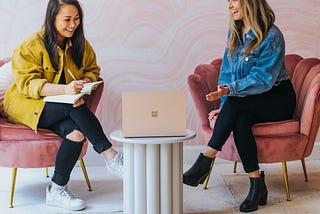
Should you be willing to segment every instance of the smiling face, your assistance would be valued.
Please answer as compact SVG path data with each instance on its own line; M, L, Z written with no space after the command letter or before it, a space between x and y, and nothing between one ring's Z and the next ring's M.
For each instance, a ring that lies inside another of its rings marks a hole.
M240 7L239 2L238 0L228 0L229 2L229 3L228 7L235 21L241 20L245 17L243 17L243 13Z
M55 18L54 25L58 35L57 34L58 43L59 43L63 42L65 38L71 38L76 30L80 23L80 17L78 9L74 5L68 4L65 4L61 5L60 9Z

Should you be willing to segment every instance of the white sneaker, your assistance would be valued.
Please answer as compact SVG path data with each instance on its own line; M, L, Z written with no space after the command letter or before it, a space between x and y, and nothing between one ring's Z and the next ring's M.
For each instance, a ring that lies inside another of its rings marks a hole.
M70 210L76 211L85 209L86 207L86 202L83 200L75 197L67 188L67 186L63 186L58 188L58 189L51 191L51 185L47 187L46 192L46 205L51 206L64 208Z
M123 154L119 152L113 157L113 159L109 161L105 159L106 165L107 170L112 174L120 178L123 178Z

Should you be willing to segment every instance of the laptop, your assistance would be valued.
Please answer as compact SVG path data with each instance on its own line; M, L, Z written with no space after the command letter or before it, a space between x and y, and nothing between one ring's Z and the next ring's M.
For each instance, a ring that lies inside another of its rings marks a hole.
M122 92L122 133L123 137L149 137L172 136L186 136L186 116L187 110L186 91L143 91L139 92Z

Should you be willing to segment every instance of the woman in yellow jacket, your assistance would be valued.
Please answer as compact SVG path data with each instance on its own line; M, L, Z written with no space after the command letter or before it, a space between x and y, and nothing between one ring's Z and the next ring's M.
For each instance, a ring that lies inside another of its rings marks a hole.
M52 178L52 183L47 187L46 196L46 204L50 206L57 206L72 210L83 210L87 204L82 200L73 196L67 188L70 175L82 150L83 143L87 137L93 145L94 150L105 157L106 165L110 172L121 177L123 172L123 157L121 153L115 151L104 133L100 123L81 98L76 104L50 103L45 103L42 98L49 95L68 94L76 94L80 92L86 82L96 81L100 74L100 69L97 65L94 51L84 36L83 27L83 13L78 0L49 0L44 25L42 29L28 38L14 50L12 57L12 68L16 82L10 86L6 93L4 104L5 111L12 122L23 124L28 126L36 131L37 127L50 129L64 138L57 154L54 174ZM68 69L73 72L75 80L67 71Z

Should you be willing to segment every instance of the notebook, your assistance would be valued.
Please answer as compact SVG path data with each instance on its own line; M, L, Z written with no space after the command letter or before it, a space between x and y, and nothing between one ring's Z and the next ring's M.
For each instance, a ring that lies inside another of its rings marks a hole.
M62 103L75 104L79 99L85 95L90 95L92 91L96 89L99 85L103 83L103 81L96 81L98 82L94 82L84 83L83 86L84 86L80 93L78 94L64 94L48 96L44 97L43 101L44 100L46 102L51 102Z
M122 92L122 133L123 137L148 137L171 136L186 136L186 114L187 110L186 95L186 91L144 91L142 92Z

